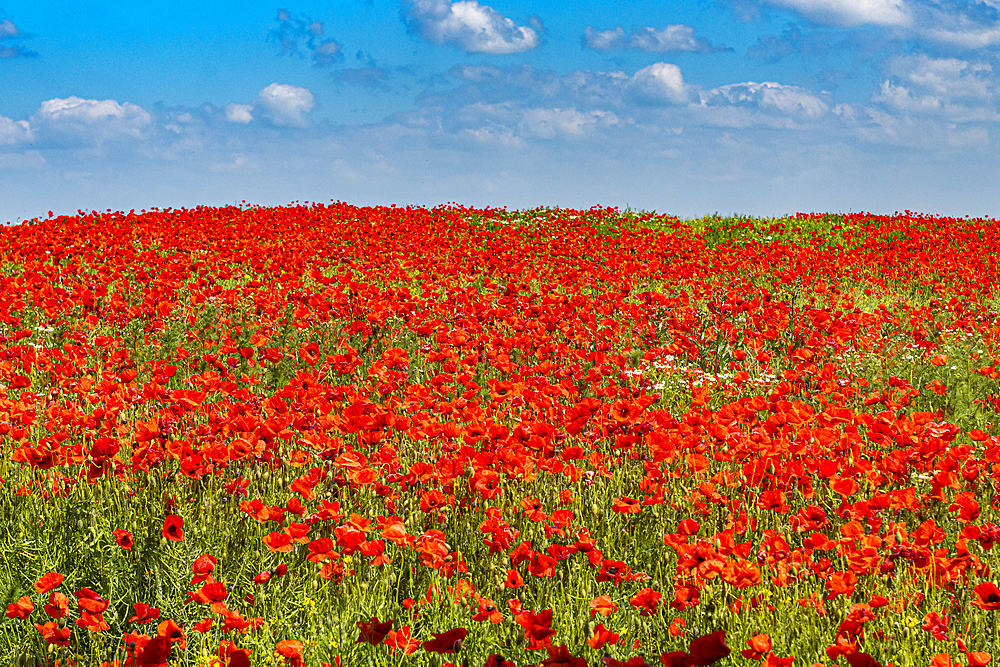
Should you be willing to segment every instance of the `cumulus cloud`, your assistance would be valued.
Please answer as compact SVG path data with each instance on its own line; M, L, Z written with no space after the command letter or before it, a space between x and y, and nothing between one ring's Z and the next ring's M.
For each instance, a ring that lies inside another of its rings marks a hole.
M534 27L520 26L491 7L479 4L476 0L413 0L402 5L402 16L409 31L432 43L453 45L471 53L506 54L526 52L540 45L539 31L544 29L536 16L530 21Z
M314 96L308 89L288 84L272 83L260 92L254 108L258 110L275 125L286 126L305 127L308 123L307 115L315 106Z
M599 31L590 26L586 26L582 42L585 48L602 51L628 49L660 53L682 51L701 53L711 53L733 50L724 46L713 46L706 38L696 36L694 27L678 24L658 29L651 27L636 28L628 36L620 25L611 30Z
M231 103L225 107L225 117L227 121L235 123L247 124L253 121L253 105L245 104Z
M638 70L633 76L631 80L632 87L638 92L640 97L660 101L665 101L676 104L682 104L691 100L692 96L692 89L684 82L680 68L675 64L659 62Z
M30 125L27 121L16 121L0 115L0 145L11 145L29 142L33 139L33 134Z
M818 22L830 25L844 26L873 25L903 27L911 25L913 21L912 11L904 0L766 0L770 5L792 10Z
M57 98L44 101L29 122L32 131L44 139L64 142L100 145L109 140L122 138L141 139L145 137L152 120L151 114L138 105L129 102L119 103L114 100L104 100L86 99L73 96L66 98Z
M310 18L304 15L295 16L287 9L278 9L276 20L279 25L268 33L268 39L279 44L283 55L305 57L305 52L309 53L315 67L328 67L343 60L342 45L332 38L324 38L324 23Z

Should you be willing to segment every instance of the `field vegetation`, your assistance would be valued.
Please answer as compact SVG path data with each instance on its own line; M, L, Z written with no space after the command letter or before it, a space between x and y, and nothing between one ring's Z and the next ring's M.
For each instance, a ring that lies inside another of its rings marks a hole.
M1000 452L999 223L902 213L686 219L621 210L414 208L296 203L278 208L240 206L51 216L0 230L0 603L0 663L26 666L462 665L475 667L699 665L985 666L1000 647L998 564Z

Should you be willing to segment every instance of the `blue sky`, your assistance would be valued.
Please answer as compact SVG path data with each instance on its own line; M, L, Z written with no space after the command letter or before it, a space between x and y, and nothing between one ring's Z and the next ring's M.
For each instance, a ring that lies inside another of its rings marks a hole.
M335 200L359 204L462 204L480 206L624 206L691 217L717 212L774 215L805 211L917 211L959 216L1000 214L1000 58L1000 0L707 0L703 2L506 0L370 0L215 3L60 2L0 0L0 221L93 210Z

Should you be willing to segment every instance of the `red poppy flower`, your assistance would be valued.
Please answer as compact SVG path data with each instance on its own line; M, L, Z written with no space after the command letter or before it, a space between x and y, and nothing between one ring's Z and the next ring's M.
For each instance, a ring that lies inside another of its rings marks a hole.
M68 611L70 598L63 594L52 590L49 595L49 601L45 604L43 608L46 614L55 619L63 618Z
M432 633L433 639L423 642L422 646L425 651L443 654L447 654L458 653L467 634L466 628L456 628L443 633Z
M166 637L171 643L178 642L178 646L182 649L186 647L186 636L182 628L172 619L168 619L158 624L157 631L158 636Z
M214 619L210 617L201 620L197 622L192 626L192 630L199 633L206 633L211 629Z
M93 632L102 632L109 629L109 625L104 618L102 613L93 613L81 608L80 614L80 618L77 619L76 624L80 629L87 629Z
M60 628L55 621L50 621L42 625L35 623L34 625L45 641L49 644L64 647L69 646L69 638L72 630L68 627Z
M216 567L217 561L215 557L207 554L199 557L194 561L191 568L194 575L190 583L192 585L201 583L207 580Z
M285 664L295 667L301 667L304 663L302 654L304 647L304 643L298 640L287 639L276 643L275 652L281 656L284 660Z
M134 545L134 535L128 531L120 529L115 529L113 534L119 547L126 551L131 550Z
M206 604L210 604L213 612L218 613L223 613L227 610L224 601L228 595L228 591L223 583L213 581L210 579L197 591L188 591L188 598L184 603L185 605L191 602L196 602Z
M731 650L725 643L725 630L718 630L709 634L693 639L689 646L688 652L691 657L691 664L700 667L710 665L730 655Z
M377 617L373 617L367 622L360 621L356 624L360 632L359 636L355 641L355 643L363 642L375 645L381 644L391 629L394 621L391 620L384 622L379 621Z
M752 637L746 642L749 648L741 650L741 655L746 658L754 660L763 660L766 655L772 650L772 641L768 634L759 634Z
M161 610L143 603L136 603L133 605L135 614L127 620L130 622L147 623L159 619Z
M606 644L616 645L621 636L605 626L601 623L598 623L593 632L593 635L587 639L587 643L591 648L596 650L601 648Z
M606 617L617 610L617 606L608 595L602 595L592 599L589 603L590 616L592 617L599 613L602 617Z
M524 583L523 577L515 569L507 569L507 576L504 585L508 588L512 588L514 589L522 587Z
M839 595L849 596L853 594L857 583L857 577L853 572L849 571L839 571L832 574L826 584L826 589L831 592L826 596L826 599L832 599Z
M1000 610L1000 590L993 582L981 582L974 587L973 591L976 597L972 602L973 605L985 610Z
M183 519L179 516L171 514L164 519L162 534L164 538L174 541L182 541L184 537L183 527L184 523Z
M437 489L433 489L426 492L421 496L420 505L421 512L429 512L433 510L437 510L447 505L448 501L447 496Z
M487 657L484 667L516 667L515 663L505 659L501 654L492 654Z
M599 582L612 581L616 586L630 579L632 573L630 568L623 561L603 560L600 569L595 576L595 580Z
M239 648L231 641L221 640L217 651L217 655L222 662L223 667L250 667L250 662L249 657L253 649L245 648Z
M642 656L635 656L626 661L621 661L607 655L601 658L605 667L651 667Z
M41 576L35 583L34 586L35 592L41 595L59 586L64 579L64 575L57 573L51 572Z
M540 667L587 667L587 662L584 658L573 656L569 651L566 645L562 645L558 647L546 647L548 657L540 662Z
M135 667L166 667L171 654L172 646L168 638L159 636L150 638L144 635L135 638L135 645L133 651Z
M293 551L292 539L286 532L271 532L262 539L271 552L289 553Z
M421 645L420 641L412 637L410 630L410 626L406 625L397 631L390 631L384 641L385 645L395 650L401 650L406 655L410 655L417 651Z
M9 604L5 616L14 620L15 618L22 619L27 618L34 610L34 604L28 596L23 596L14 602Z
M771 653L769 653L763 667L791 667L794 663L795 658L791 656L787 657L779 657Z
M967 652L966 655L969 667L984 667L990 663L992 659L991 653L985 652Z
M880 663L874 659L871 655L860 651L853 651L853 652L842 655L851 667L882 667Z
M475 597L478 607L476 614L472 617L474 621L483 621L488 620L493 623L497 624L503 621L503 616L492 599L484 598L475 592Z
M642 616L651 616L656 613L659 603L662 598L662 594L655 590L647 587L642 590L630 599L630 604L638 610Z
M624 514L635 514L641 512L642 508L640 503L635 499L628 497L622 498L614 497L612 509L615 513Z
M326 537L313 540L307 545L310 552L307 557L310 562L319 563L329 558L335 558L340 555L333 555L337 552L333 552L334 543L331 538Z
M551 626L554 612L550 609L545 609L536 614L531 611L523 611L516 616L515 620L524 630L525 638L529 641L528 648L532 650L536 650L548 645L550 638L557 633Z
M101 613L107 609L110 603L94 591L88 588L83 588L73 593L77 598L78 604L80 608L91 613Z

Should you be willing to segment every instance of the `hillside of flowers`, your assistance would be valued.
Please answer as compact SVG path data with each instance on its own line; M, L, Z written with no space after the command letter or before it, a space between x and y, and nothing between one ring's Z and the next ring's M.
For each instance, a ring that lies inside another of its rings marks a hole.
M402 665L513 667L796 665L982 667L1000 650L1000 494L1000 308L997 221L900 213L688 220L617 210L372 207L297 202L285 207L237 207L91 213L34 220L0 229L0 600L0 663L24 666L168 667Z

